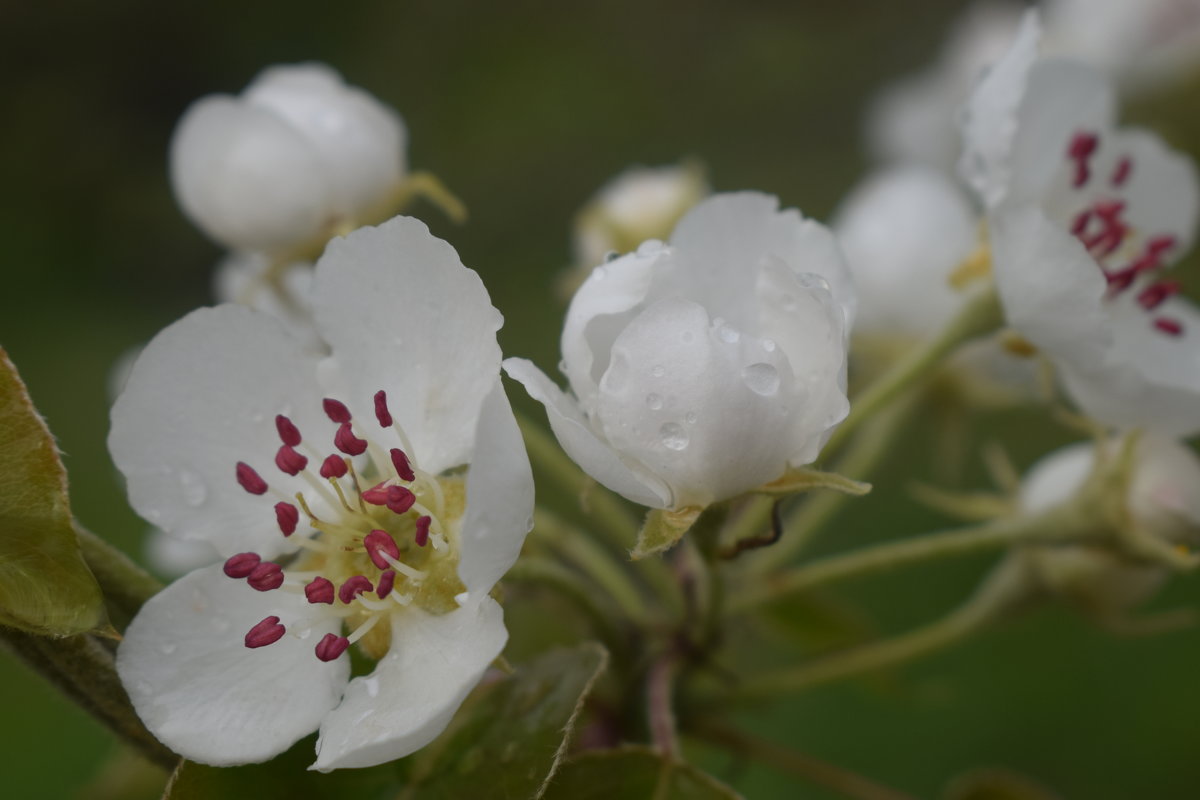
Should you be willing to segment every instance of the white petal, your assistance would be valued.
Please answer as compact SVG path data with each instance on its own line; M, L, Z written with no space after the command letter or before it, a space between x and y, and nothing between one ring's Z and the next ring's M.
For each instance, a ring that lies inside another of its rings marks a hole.
M157 574L177 578L196 569L214 564L223 560L209 542L185 539L167 533L159 529L153 528L147 531L144 547L146 561Z
M125 476L131 505L149 522L183 538L210 542L223 557L250 550L268 557L290 549L275 524L273 504L309 487L301 478L288 476L274 467L274 456L280 445L274 422L275 414L288 414L309 443L332 436L333 427L320 411L321 394L314 380L315 362L274 318L235 305L197 310L160 332L144 349L112 411L112 426L108 441L114 461ZM248 494L236 481L236 465L241 460L257 470L274 492L259 496ZM318 502L314 509L319 515L324 506Z
M485 400L477 427L474 452L467 478L465 519L462 528L461 556L458 568L459 576L471 594L486 594L517 559L526 535L532 527L534 503L534 483L522 436L498 376L494 387Z
M287 294L283 296L267 281L267 273L271 266L271 260L261 253L235 252L220 262L213 277L213 293L219 303L237 303L274 316L284 324L292 335L303 340L306 349L316 354L324 354L328 349L317 333L312 313L310 296L314 270L311 264L299 262L286 266L280 278L281 289Z
M224 575L218 565L192 572L149 600L126 630L117 655L117 669L136 711L150 731L170 748L193 761L220 766L258 762L270 759L316 729L324 715L337 704L349 673L349 659L343 658L325 664L315 657L314 646L326 633L338 630L340 623L336 618L315 624L302 639L295 634L301 629L291 623L311 610L301 594L282 591L258 592ZM251 650L244 646L245 632L267 616L278 616L289 631L278 642Z
M509 376L523 385L532 398L544 405L552 430L566 453L582 469L599 483L637 504L655 508L668 507L671 503L671 490L660 480L638 465L627 465L609 443L593 432L574 400L568 397L540 370L527 359L509 358L504 361L504 369Z
M734 496L782 475L796 444L788 432L790 416L806 398L801 397L782 347L764 348L762 340L739 332L728 325L713 325L705 308L684 299L666 299L653 304L624 329L613 346L611 364L603 377L597 415L607 440L627 460L634 459L672 487L672 507L704 505Z
M313 297L318 327L332 348L349 394L342 399L366 425L374 425L372 398L379 389L386 390L391 413L412 441L418 465L433 474L468 462L481 405L496 381L501 357L495 334L502 322L477 274L463 266L454 248L432 235L424 224L413 218L397 217L375 228L364 228L330 242L318 264Z
M171 180L177 199L189 218L212 238L233 249L258 250L281 250L316 234L331 211L330 183L313 147L274 113L247 106L228 96L211 96L195 102L181 119L173 135L170 154Z
M249 105L268 109L289 123L297 133L310 143L320 159L331 186L333 208L339 213L352 217L365 211L391 191L403 175L406 132L399 115L362 90L346 85L338 73L325 65L312 63L288 66L276 66L263 71L244 91L242 97Z
M844 308L848 323L853 321L855 303L852 279L834 239L827 229L812 220L805 220L796 209L779 210L777 198L757 192L741 192L715 195L696 206L682 218L670 240L681 266L675 273L675 281L668 288L656 289L652 299L680 297L694 301L730 322L737 328L757 335L757 306L753 278L766 257L781 259L796 272L818 274L829 283L834 297Z
M1103 361L1111 341L1111 334L1103 304L1107 286L1103 273L1079 241L1049 219L1038 209L1026 207L992 215L989 219L995 280L1008 322L1014 329L1053 358L1080 368L1092 368Z
M859 307L855 330L887 335L904 334L926 337L938 332L963 303L963 295L949 286L949 275L975 247L977 239L976 214L956 185L937 171L922 167L904 166L881 170L856 187L838 210L833 226L858 288Z
M1074 444L1054 451L1036 462L1022 479L1018 499L1021 510L1031 514L1041 513L1067 501L1082 487L1095 462L1095 450L1091 442Z
M317 759L312 768L320 771L371 766L403 757L426 745L444 729L469 692L477 684L491 662L500 654L507 639L501 608L487 595L448 614L434 616L412 608L394 613L392 647L370 676L354 678L347 688L342 703L323 719L317 746Z
M1115 158L1128 157L1132 166L1127 182L1120 193L1126 204L1128 221L1138 233L1146 237L1169 235L1178 239L1175 249L1168 254L1172 260L1188 251L1194 239L1198 214L1200 210L1200 196L1195 165L1188 155L1170 149L1160 137L1148 131L1134 129L1116 132L1103 143L1105 153L1111 153Z

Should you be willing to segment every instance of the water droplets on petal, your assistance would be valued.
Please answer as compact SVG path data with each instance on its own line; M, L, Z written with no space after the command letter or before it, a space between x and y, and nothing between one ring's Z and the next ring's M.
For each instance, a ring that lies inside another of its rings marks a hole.
M690 441L689 436L679 424L673 422L669 422L662 425L659 430L660 440L663 446L670 450L679 451L685 450Z
M775 367L767 363L760 362L745 366L742 372L742 379L746 386L755 393L765 397L773 396L778 392L780 385L780 377Z

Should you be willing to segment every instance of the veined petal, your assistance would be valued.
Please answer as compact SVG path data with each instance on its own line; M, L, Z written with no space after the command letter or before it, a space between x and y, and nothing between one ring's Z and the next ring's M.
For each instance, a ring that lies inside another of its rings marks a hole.
M533 399L544 405L553 432L567 455L589 475L602 485L638 504L656 508L670 507L672 498L671 491L661 480L641 469L626 464L610 444L595 433L573 399L560 390L547 376L530 361L518 358L509 358L504 361L504 369L509 376L522 384Z
M258 762L277 755L317 728L322 718L336 705L349 673L348 658L325 663L315 657L312 646L326 633L337 630L341 623L336 618L315 624L300 636L293 622L309 613L303 595L279 591L259 592L225 576L220 565L198 570L173 583L145 604L125 633L117 655L117 669L136 711L150 731L170 748L193 761L220 766ZM268 616L277 616L290 631L273 644L254 649L244 646L244 633Z
M534 505L534 483L522 436L498 376L493 388L484 402L475 437L475 449L467 478L467 502L461 537L462 554L458 566L459 577L472 595L485 595L518 558L525 536L531 528Z
M469 692L477 684L491 662L500 654L507 639L501 608L486 594L449 613L435 616L413 608L393 614L393 647L370 676L356 678L347 686L342 703L322 720L317 746L317 759L312 768L320 771L371 766L403 757L426 745L444 729Z
M373 419L371 399L378 390L385 389L393 417L409 435L420 467L433 474L469 462L476 422L484 399L493 387L502 357L494 335L503 323L477 274L464 266L451 245L433 236L424 224L413 218L397 217L375 228L365 228L331 242L317 266L313 298L318 327L332 348L347 389L348 404L359 419Z
M236 305L197 310L160 332L143 351L132 370L125 389L113 407L109 446L113 459L126 478L130 502L144 518L176 536L209 542L224 558L250 549L268 558L290 548L274 523L270 502L241 488L235 475L239 461L255 469L270 487L286 498L307 487L303 480L278 471L272 461L280 444L272 421L275 414L288 414L302 431L327 429L319 404L320 392L315 381L315 362L274 318Z

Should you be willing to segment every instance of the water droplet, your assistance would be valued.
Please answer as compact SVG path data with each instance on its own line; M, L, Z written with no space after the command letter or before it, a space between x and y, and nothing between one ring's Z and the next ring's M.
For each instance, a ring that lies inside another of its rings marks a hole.
M620 252L616 250L610 250L605 253L603 259L604 263L609 263L615 260L621 256Z
M820 289L828 292L831 284L823 277L814 273L802 273L797 276L797 281L799 285L807 289Z
M652 393L646 396L646 404L649 409L657 411L663 408L663 400L661 396L657 394Z
M594 280L598 281L603 280L606 276L607 272L604 266L598 266L593 269L591 277L593 281Z
M207 488L201 477L196 473L186 469L180 471L178 477L183 493L184 500L189 506L198 507L202 505L207 497Z
M368 696L373 698L378 696L380 688L379 679L376 677L369 677L364 680L364 686L367 692Z
M697 421L698 415L694 412L688 412L685 417L685 421L689 424L693 424Z
M177 644L173 643L161 643L158 648L161 654L165 656L169 656L175 652L177 648Z
M717 331L718 337L726 343L733 344L739 341L740 335L737 331L726 325L722 325Z
M637 255L643 257L647 257L655 255L663 250L663 243L655 239L650 239L641 243L637 249Z
M764 351L770 353L775 351L777 346L774 340L768 338L762 340L761 345Z
M567 365L565 359L560 359L557 365L559 372L565 375L567 371Z
M688 445L690 440L688 435L678 423L665 423L659 430L662 445L670 450L679 451L684 450Z
M742 380L750 390L762 396L771 396L777 393L780 385L780 380L777 370L770 364L759 362L745 367L742 372Z
M665 374L665 367L662 365L656 365L652 367L651 372L652 376L656 378L662 378Z

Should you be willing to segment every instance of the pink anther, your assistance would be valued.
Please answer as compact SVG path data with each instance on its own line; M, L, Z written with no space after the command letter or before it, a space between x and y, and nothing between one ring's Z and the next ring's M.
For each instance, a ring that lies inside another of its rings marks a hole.
M248 576L247 582L253 589L263 592L277 589L284 583L284 577L281 566L273 562L264 561L257 565Z
M333 604L335 595L334 587L331 581L326 578L318 576L308 583L304 589L307 600L310 604Z
M1079 188L1085 185L1090 177L1089 161L1099 145L1099 138L1094 134L1086 132L1079 132L1072 139L1067 152L1068 157L1075 165L1075 174L1073 180L1073 187Z
M389 568L390 564L388 557L392 559L400 559L400 549L390 534L383 530L376 529L371 531L363 540L364 546L369 558L376 567L382 570Z
M1128 180L1131 174L1133 165L1132 159L1128 156L1124 156L1118 161L1111 178L1111 184L1115 187L1122 187Z
M290 447L295 447L300 445L302 441L301 435L298 429L292 421L286 416L281 414L276 416L275 420L277 431L282 443Z
M376 417L381 427L386 428L392 426L394 420L388 408L386 394L385 390L380 390L374 396L374 408Z
M387 495L385 503L388 509L397 514L404 514L416 503L416 496L409 489L399 486L392 485L387 488Z
M329 662L334 660L344 653L349 646L349 640L345 637L332 633L327 633L316 646L315 651L317 658L324 662Z
M321 476L326 479L343 477L348 473L348 468L344 458L336 454L330 454L323 462L319 471Z
M255 495L261 495L267 492L268 485L254 469L244 462L238 461L236 467L236 477L237 481L245 491Z
M1181 291L1182 287L1178 281L1160 281L1146 288L1138 294L1137 301L1147 311L1155 309L1168 299Z
M385 599L393 590L396 577L396 572L393 570L386 570L380 576L376 592L377 596L381 599Z
M224 573L230 578L239 579L248 577L261 561L261 557L257 554L252 552L238 553L226 560L223 569Z
M428 542L431 522L431 518L425 514L417 518L415 525L415 543L420 547L424 547Z
M299 511L295 506L289 503L281 501L275 504L274 509L277 523L282 533L285 537L294 533L297 527L299 519Z
M281 624L279 616L268 616L251 628L245 636L244 642L246 647L252 649L272 644L279 640L286 633L286 628Z
M399 478L403 480L411 482L416 477L409 460L406 454L401 450L393 447L390 451L391 460Z
M1183 324L1177 319L1166 317L1159 317L1154 320L1154 327L1158 330L1170 336L1180 336L1183 332Z
M367 450L368 442L355 436L352 430L351 424L348 422L342 424L335 435L334 443L337 448L348 455L355 456L360 455Z
M362 499L369 504L381 506L387 504L388 495L387 493L388 487L382 483L362 492L361 495Z
M331 421L340 424L344 424L351 421L351 415L349 409L340 401L330 398L325 398L322 402L324 411Z
M360 575L356 575L347 579L338 590L338 597L342 603L347 604L351 603L360 594L371 591L373 588L371 581L364 576Z
M275 456L275 464L282 471L289 475L295 476L301 472L307 465L308 459L290 446L285 444L280 447Z

